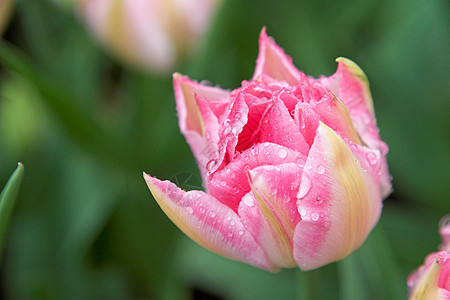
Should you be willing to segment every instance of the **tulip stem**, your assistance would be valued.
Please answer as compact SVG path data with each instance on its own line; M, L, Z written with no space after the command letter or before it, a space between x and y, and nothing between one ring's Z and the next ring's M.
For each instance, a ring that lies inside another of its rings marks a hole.
M299 295L298 299L305 300L312 300L319 299L318 295L317 278L318 273L315 271L306 271L308 272L299 271L298 274L299 281L298 290L298 295Z

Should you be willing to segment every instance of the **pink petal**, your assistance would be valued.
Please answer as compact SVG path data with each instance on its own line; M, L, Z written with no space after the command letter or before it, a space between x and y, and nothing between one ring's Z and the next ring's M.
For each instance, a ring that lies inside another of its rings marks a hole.
M175 73L173 77L176 105L179 121L179 126L182 133L185 137L197 161L202 177L205 175L206 171L205 167L210 158L217 153L216 145L209 142L206 136L208 131L205 127L202 117L204 115L209 126L214 118L209 111L213 112L216 117L224 109L223 106L227 104L229 92L216 87L212 87L203 85L191 80L186 76ZM202 111L199 107L195 95L204 101L212 101L208 106L202 101ZM213 136L213 132L209 132L209 136Z
M266 142L257 144L246 150L241 154L236 157L227 165L222 169L210 175L208 179L208 188L211 195L235 211L237 211L239 203L244 195L250 191L250 187L247 176L247 171L263 165L276 165L293 162L303 166L307 157L296 151L279 145Z
M446 251L450 253L450 214L445 216L440 220L439 227L439 232L441 236L442 240L442 245L440 246L440 250L442 251Z
M288 163L275 166L262 166L249 170L249 178L252 191L245 195L239 206L238 212L240 216L244 220L244 225L252 234L257 242L266 253L266 255L273 265L281 267L293 267L297 265L293 257L293 237L296 224L300 221L300 216L296 207L296 196L300 183L302 168L298 165L294 163Z
M373 105L372 97L370 92L368 79L359 66L352 61L341 57L337 59L338 67L336 73L329 77L322 77L318 80L323 84L343 102L348 110L354 126L363 142L371 148L380 150L383 156L383 160L380 175L382 186L383 198L387 196L392 190L392 186L390 181L390 177L385 156L388 151L388 147L380 138L376 122Z
M197 104L194 96L195 94L204 99L209 101L220 100L225 101L229 94L229 92L225 90L216 87L206 86L191 80L186 76L175 73L173 76L173 81L179 121L179 125L182 132L183 133L191 130L201 134L201 121L198 112Z
M356 153L331 129L322 123L320 123L304 169L298 195L298 208L302 219L296 227L294 238L294 258L302 270L310 270L344 258L361 246L380 217L382 204L379 185L376 174L378 165L371 166L362 154L366 152L361 150L355 144Z
M294 85L298 83L300 78L300 73L293 64L291 58L284 53L283 49L276 44L273 39L267 36L265 28L263 28L259 38L259 51L255 71L252 80L263 80L264 75L281 81L285 81L291 85Z
M161 181L144 173L144 177L151 192L161 208L173 222L177 226L188 236L200 245L209 250L220 255L266 269L271 270L273 269L267 260L263 251L243 225L238 215L228 207L224 205L211 196L201 191L191 191L187 192L182 190L172 183L168 181Z
M261 121L261 127L260 142L269 142L278 144L295 150L307 156L309 150L309 146L305 140L304 136L302 135L290 113L284 104L284 102L279 98L279 94L273 97L273 103L269 110Z

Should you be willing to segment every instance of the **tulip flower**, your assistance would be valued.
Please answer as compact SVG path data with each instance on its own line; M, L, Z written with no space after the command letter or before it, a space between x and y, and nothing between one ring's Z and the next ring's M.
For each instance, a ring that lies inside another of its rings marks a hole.
M427 256L423 265L408 278L408 285L410 289L410 300L446 300L450 299L450 216L448 216L443 219L440 231L443 241L439 251L431 254Z
M87 25L104 45L120 58L126 62L138 67L145 68L161 73L165 73L171 70L179 58L187 54L200 43L202 36L206 33L215 11L218 7L220 0L191 0L187 1L181 0L78 0L81 16Z
M0 34L3 33L4 29L5 29L10 17L13 6L13 1L11 0L0 0Z
M148 187L163 211L183 232L200 245L223 256L272 271L298 266L303 270L310 270L344 258L361 246L379 219L382 207L382 199L390 193L391 185L386 162L387 146L380 139L367 79L362 70L353 62L344 58L337 58L338 68L334 75L317 79L307 76L295 67L292 61L263 29L259 41L259 52L253 78L234 91L204 85L179 74L174 75L174 89L180 128L195 156L203 181L205 191L185 191L168 181L161 181L144 173Z

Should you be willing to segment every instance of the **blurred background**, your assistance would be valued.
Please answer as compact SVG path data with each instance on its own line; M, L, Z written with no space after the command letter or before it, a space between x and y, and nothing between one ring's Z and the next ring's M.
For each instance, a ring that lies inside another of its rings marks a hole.
M449 2L444 0L286 1L245 0L203 1L170 1L171 5L149 5L146 1L56 0L0 0L0 25L3 29L0 55L0 187L4 186L19 161L24 164L25 172L7 236L0 272L0 297L10 299L306 299L403 299L407 296L406 279L439 244L438 225L440 218L450 212L449 171L450 167ZM170 73L175 71L231 89L238 87L242 80L251 78L256 59L259 33L263 25L292 59L299 69L312 76L331 75L336 69L335 57L344 56L358 62L369 78L381 135L391 148L388 157L395 191L385 202L381 220L362 248L343 261L306 273L293 269L274 274L222 258L201 248L184 236L162 212L150 194L142 177L143 170L161 179L170 179L187 189L200 188L201 182L194 159L178 128ZM7 1L12 6L9 12L3 7Z

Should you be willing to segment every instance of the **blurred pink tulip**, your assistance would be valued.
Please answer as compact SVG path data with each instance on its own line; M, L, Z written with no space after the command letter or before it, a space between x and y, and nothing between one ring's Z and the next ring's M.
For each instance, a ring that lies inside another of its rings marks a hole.
M433 253L427 256L423 265L418 268L408 279L408 285L410 289L410 300L450 300L450 216L445 216L441 222L440 233L442 237L443 243L440 248L440 252Z
M338 71L330 77L312 78L297 70L292 61L263 29L259 41L259 55L252 80L243 82L241 87L230 92L217 87L205 86L179 74L174 74L174 87L180 128L192 150L202 175L205 191L185 191L168 181L161 181L144 173L145 179L154 197L162 209L179 228L200 245L218 254L272 271L285 267L299 266L302 270L310 270L344 258L361 246L380 217L382 201L392 190L386 162L387 145L380 140L367 79L362 70L350 60L338 57Z
M0 33L1 35L4 31L9 21L13 6L13 1L11 0L0 0Z
M213 15L221 0L93 0L78 0L81 15L87 25L99 40L120 58L133 65L163 73L171 71L178 59L186 54L200 43L201 38L207 31Z

